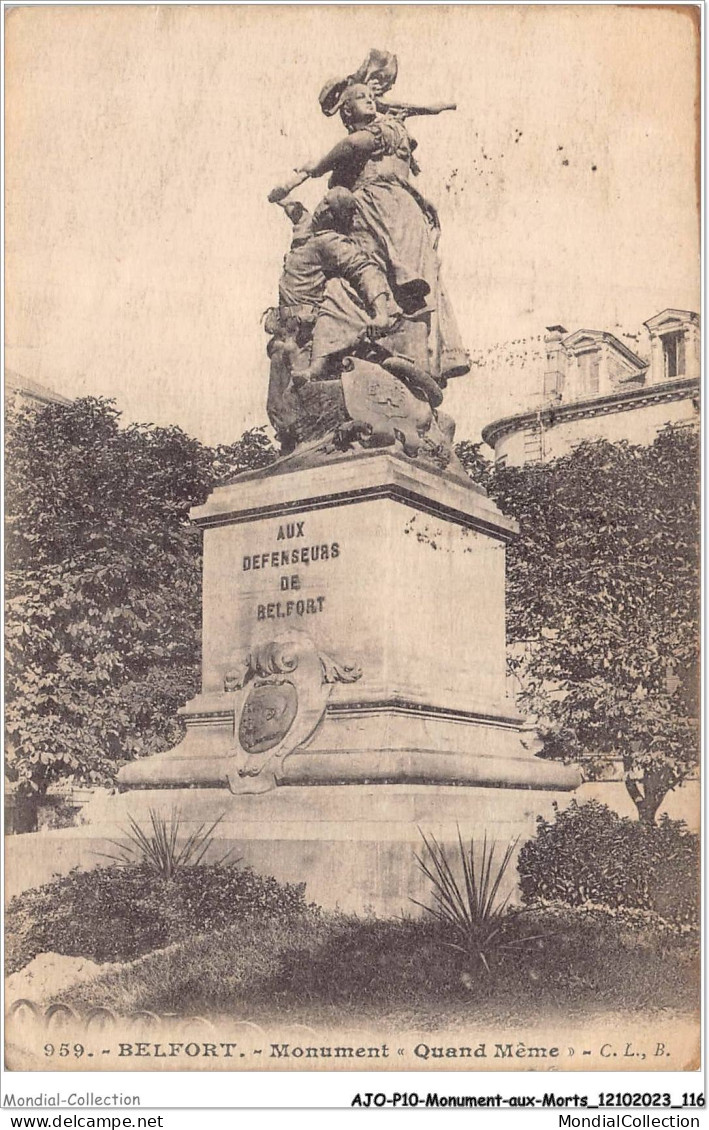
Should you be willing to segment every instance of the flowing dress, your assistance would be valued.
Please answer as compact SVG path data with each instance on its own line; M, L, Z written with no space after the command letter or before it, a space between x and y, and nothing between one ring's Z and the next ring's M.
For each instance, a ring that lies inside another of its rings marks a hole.
M436 211L410 182L410 174L416 168L412 153L415 145L402 121L392 114L385 114L358 128L359 133L370 133L371 141L367 147L349 154L347 160L334 166L330 187L340 185L350 189L357 199L359 207L351 236L381 268L389 280L393 296L411 319L394 336L392 351L407 354L437 379L443 381L470 371L470 363L442 283L437 246L440 231ZM348 302L347 292L335 281L328 286L328 299L335 305Z

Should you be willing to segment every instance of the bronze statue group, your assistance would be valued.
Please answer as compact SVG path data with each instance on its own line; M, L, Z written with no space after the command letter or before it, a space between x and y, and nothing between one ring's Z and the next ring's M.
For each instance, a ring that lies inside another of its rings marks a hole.
M405 125L407 117L456 109L452 104L421 106L384 100L397 76L396 56L373 49L359 69L349 76L327 83L320 95L320 107L328 117L338 112L348 134L320 160L298 167L291 178L271 191L268 200L281 206L294 227L279 286L278 306L267 311L265 322L271 366L267 411L286 455L304 438L297 425L306 391L339 378L349 358L362 358L381 367L436 410L448 379L468 372L470 367L441 278L438 244L440 229L436 211L411 182L419 170L414 155L416 145ZM312 214L289 196L301 183L330 173L328 190Z

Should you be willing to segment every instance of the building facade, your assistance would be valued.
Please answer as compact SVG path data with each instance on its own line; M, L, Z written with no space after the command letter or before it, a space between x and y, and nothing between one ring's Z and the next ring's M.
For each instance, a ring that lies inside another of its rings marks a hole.
M543 348L537 351L534 364L528 367L523 380L533 388L529 410L491 422L482 431L483 440L494 449L496 463L520 466L528 462L547 461L562 456L583 441L603 438L640 444L651 444L659 431L668 425L692 426L698 423L700 384L700 336L698 315L690 311L667 309L649 319L637 334L624 334L626 342L608 331L579 329L571 334L561 325L547 327Z
M69 399L35 380L6 369L4 373L5 405L17 409L29 408L40 409L50 403L67 404L72 403Z

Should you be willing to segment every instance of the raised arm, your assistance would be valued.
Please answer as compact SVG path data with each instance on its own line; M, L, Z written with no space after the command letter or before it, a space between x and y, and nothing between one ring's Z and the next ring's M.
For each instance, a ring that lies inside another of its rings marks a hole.
M375 136L369 130L359 130L351 134L335 145L321 160L304 164L294 170L294 175L281 185L275 187L269 194L269 202L278 202L310 177L319 177L341 165L346 163L356 154L373 152L377 144Z
M457 104L453 103L436 103L428 105L417 105L408 103L391 101L386 101L377 99L377 108L384 113L394 113L402 118L411 116L432 115L436 115L445 111L457 109Z

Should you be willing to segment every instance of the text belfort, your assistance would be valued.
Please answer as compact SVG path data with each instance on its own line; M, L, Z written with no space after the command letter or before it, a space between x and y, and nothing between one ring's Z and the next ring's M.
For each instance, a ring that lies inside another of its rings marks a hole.
M340 555L340 546L338 542L307 544L304 520L279 525L275 539L278 544L297 539L297 544L288 547L281 544L267 551L244 555L242 559L242 572L253 572L260 571L276 579L275 571L279 571L277 582L279 593L299 594L303 587L303 579L300 572L281 572L294 566L309 568L312 564L336 561ZM272 620L306 616L324 611L325 595L307 596L289 595L289 597L256 604L256 616L257 620Z

